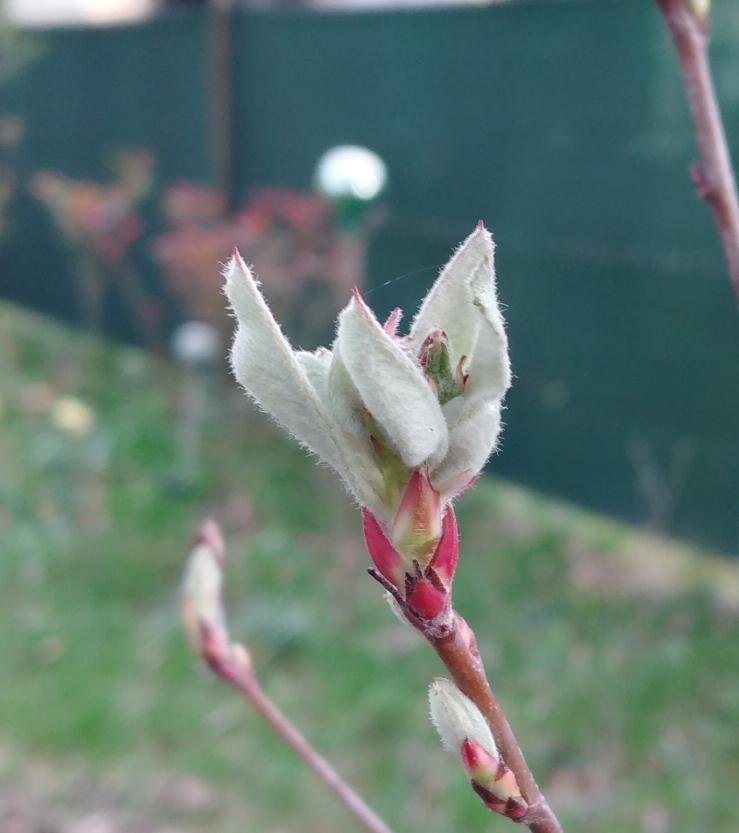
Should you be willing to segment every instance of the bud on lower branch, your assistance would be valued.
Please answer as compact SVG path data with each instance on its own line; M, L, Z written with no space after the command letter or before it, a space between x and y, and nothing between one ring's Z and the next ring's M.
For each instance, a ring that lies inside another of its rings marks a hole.
M206 521L198 532L188 558L183 579L180 597L180 604L182 621L193 648L199 653L203 653L204 648L227 650L228 638L221 599L222 569L224 558L224 548L220 531L214 522Z
M514 820L522 818L528 810L528 805L522 797L514 775L502 760L493 756L473 738L469 737L464 740L460 749L460 759L474 790L480 797L488 808Z
M457 755L470 781L472 787L489 809L514 820L521 820L528 810L527 803L520 793L515 777L500 756L487 721L473 701L461 692L452 681L438 677L429 687L429 698L431 718L441 738L443 746Z
M230 643L221 596L225 549L220 530L214 521L208 520L202 526L196 537L187 561L180 594L180 609L182 621L194 650L214 669L227 661L242 670L247 670L250 665L249 654L243 646Z

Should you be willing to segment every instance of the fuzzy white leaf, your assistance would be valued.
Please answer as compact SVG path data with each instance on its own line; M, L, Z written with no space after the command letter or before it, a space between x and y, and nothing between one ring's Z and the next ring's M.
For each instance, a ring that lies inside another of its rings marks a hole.
M447 445L447 428L438 400L420 368L395 339L387 334L369 309L355 297L341 314L335 348L341 357L362 400L384 434L384 438L409 468L415 468L434 455L443 455Z
M473 276L472 287L475 307L479 312L479 325L477 339L468 367L469 378L464 398L486 402L502 399L511 382L511 374L508 350L508 344L504 323L498 302L492 261L481 264Z
M384 488L383 477L375 461L375 457L364 420L362 416L362 400L337 350L333 355L330 372L327 380L326 405L330 415L336 424L337 428L347 440L348 447L347 458L351 461L348 484L361 505L365 506L382 522L389 523L392 516L391 507L387 506L380 495Z
M325 407L328 395L328 381L333 357L331 351L320 349L314 352L299 351L295 354L295 358L305 374L310 384L314 389Z
M482 405L465 420L457 422L449 431L449 445L446 455L430 469L432 482L437 490L442 494L442 502L455 493L468 480L481 471L490 455L495 448L500 429L501 421L500 404L496 401Z
M239 255L235 254L226 267L226 293L239 323L231 352L231 362L234 374L239 382L261 407L269 413L300 442L328 463L343 477L347 478L347 469L342 452L343 443L317 392L272 315L251 272Z
M414 320L410 334L412 349L417 353L428 333L435 327L439 327L446 333L449 340L452 362L456 363L462 355L470 356L475 346L479 319L473 304L474 298L472 283L474 275L487 259L491 277L494 249L491 234L483 227L479 226L460 246L444 268L426 296Z
M500 758L489 726L483 715L473 701L461 692L453 682L444 678L436 678L429 688L429 702L431 719L435 726L445 749L459 755L462 745L466 738L474 739L494 757Z

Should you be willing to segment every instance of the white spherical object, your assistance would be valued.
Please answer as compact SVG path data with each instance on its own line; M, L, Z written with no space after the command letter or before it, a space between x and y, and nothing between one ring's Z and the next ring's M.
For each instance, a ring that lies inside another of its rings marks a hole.
M379 196L385 186L387 179L387 169L381 158L375 152L360 146L345 145L332 148L321 157L317 165L315 177L315 185L324 194L332 199L351 198L370 201Z
M179 326L174 332L171 341L171 349L176 360L187 366L197 367L214 363L220 358L221 352L220 338L217 330L210 324L199 321L191 321Z

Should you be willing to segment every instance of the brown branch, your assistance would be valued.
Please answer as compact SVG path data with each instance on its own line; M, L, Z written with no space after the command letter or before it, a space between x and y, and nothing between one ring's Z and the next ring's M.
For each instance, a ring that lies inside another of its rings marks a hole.
M707 54L708 32L708 20L698 12L690 9L686 0L656 0L664 17L676 47L681 72L694 125L701 161L692 166L691 173L698 195L710 204L720 236L726 259L730 278L739 302L739 204L729 151L712 80Z
M209 655L205 652L204 657L211 670L238 690L276 732L299 756L320 780L349 811L368 833L394 833L340 776L326 759L316 751L302 734L276 706L261 687L252 668L235 659L233 655L225 656L221 654Z
M512 730L488 682L482 662L476 652L471 649L469 640L462 637L456 619L450 634L439 637L427 636L428 640L446 667L459 689L477 705L489 723L502 758L515 777L523 797L529 805L529 810L521 820L534 833L561 833L561 826L546 801L533 776Z
M487 720L504 763L512 772L529 808L524 816L517 820L528 826L532 833L562 833L561 826L545 799L532 774L516 738L489 684L483 664L478 652L474 635L466 622L452 608L450 599L447 607L431 620L425 619L413 610L402 593L373 567L367 571L385 589L409 624L417 630L437 653L460 691L472 700Z

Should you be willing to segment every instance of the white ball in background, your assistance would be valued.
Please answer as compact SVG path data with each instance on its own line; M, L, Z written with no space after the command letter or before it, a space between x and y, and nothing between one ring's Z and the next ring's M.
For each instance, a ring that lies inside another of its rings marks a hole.
M374 152L364 147L352 145L345 145L332 148L321 157L317 165L315 177L315 184L318 190L331 199L340 199L351 198L369 201L377 198L385 187L387 179L387 169L381 158Z
M171 339L171 351L176 360L183 365L196 368L213 364L221 358L221 346L219 333L212 325L199 321L190 321L178 327L174 332Z

